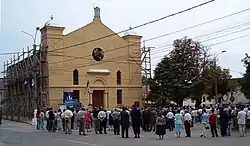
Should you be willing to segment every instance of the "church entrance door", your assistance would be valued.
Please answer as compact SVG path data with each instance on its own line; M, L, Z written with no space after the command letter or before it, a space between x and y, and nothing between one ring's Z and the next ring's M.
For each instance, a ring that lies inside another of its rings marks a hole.
M92 99L93 101L92 100L93 107L103 107L104 105L104 90L94 90L92 95Z

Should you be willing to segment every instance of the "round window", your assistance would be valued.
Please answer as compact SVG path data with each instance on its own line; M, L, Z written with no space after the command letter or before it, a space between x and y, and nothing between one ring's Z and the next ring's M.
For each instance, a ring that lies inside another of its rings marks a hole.
M100 48L95 48L92 52L93 59L97 61L101 61L104 57L104 51Z

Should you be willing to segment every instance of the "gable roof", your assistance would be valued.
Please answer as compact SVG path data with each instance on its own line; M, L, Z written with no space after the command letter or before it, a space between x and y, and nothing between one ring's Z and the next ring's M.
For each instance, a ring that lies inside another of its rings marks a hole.
M127 42L127 40L126 40L122 37L116 33L111 29L103 23L101 22L103 21L97 20L93 20L93 21L84 26L77 29L64 35L64 37L66 37L74 34L80 31L82 31L89 27L90 26L97 23L101 24L101 25L111 32L108 36L107 34L107 37L112 36L116 36ZM104 35L103 37L105 37Z

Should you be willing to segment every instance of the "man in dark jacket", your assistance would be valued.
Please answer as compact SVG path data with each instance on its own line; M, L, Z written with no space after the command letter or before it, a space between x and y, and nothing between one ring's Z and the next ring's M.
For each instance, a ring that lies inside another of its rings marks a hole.
M129 118L130 120L129 114L126 110L126 108L124 107L122 109L121 116L121 120L120 124L121 122L122 134L122 138L125 138L124 135L126 132L126 138L129 138L128 131L130 125Z
M144 122L143 129L145 132L149 132L150 128L149 130L150 126L150 113L149 109L145 109L143 113L143 118L142 116L143 120L143 124Z
M133 130L135 137L136 138L140 138L140 133L141 119L141 112L139 108L134 106L131 112L131 118Z
M227 112L227 111L222 108L220 111L220 123L221 135L222 137L227 136L227 131L229 118Z
M53 111L53 108L50 108L48 114L49 115L48 122L49 120L48 126L48 130L49 132L53 131L54 133L54 128L53 130L54 125L55 115Z
M156 129L156 123L157 113L155 109L152 109L151 112L151 117L150 115L151 123L150 132L152 129L154 133Z

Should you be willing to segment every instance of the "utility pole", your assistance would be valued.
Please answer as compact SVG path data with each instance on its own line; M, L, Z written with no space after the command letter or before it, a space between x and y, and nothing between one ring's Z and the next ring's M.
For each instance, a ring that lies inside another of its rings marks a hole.
M216 74L215 77L215 82L214 80L215 88L215 101L217 105L218 103L218 79ZM224 50L220 52L215 55L214 60L214 69L216 73L217 67L217 60L219 56L220 55L226 52L226 50Z
M214 81L215 86L214 84L215 88L215 100L217 105L218 103L218 85L217 74L215 77L215 83ZM217 68L217 61L215 57L214 59L214 68L215 72Z
M149 92L149 78L150 80L152 76L151 69L151 53L150 53L152 48L155 48L153 47L145 47L145 41L144 43L144 47L142 49L142 60L141 67L146 81L145 81L143 86L145 86L145 90L146 90L143 99L142 97L142 102L143 106L145 106L145 102Z

